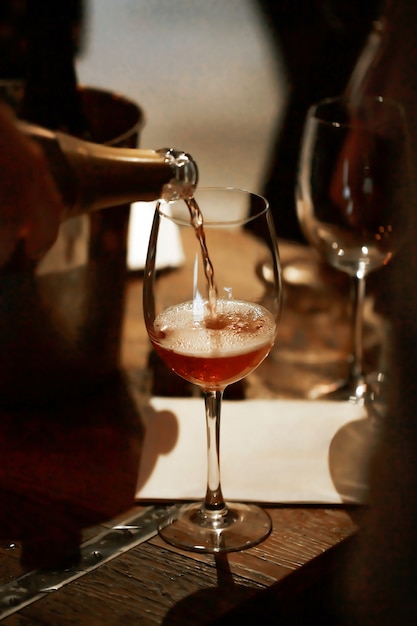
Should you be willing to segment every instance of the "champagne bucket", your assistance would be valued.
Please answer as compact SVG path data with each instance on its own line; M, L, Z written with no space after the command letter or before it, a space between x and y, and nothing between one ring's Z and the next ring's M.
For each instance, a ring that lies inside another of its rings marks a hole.
M0 271L0 408L16 409L51 408L70 401L77 401L96 392L119 372L121 340L127 266L127 235L130 211L130 205L122 205L75 218L62 224L56 244L35 268L14 267ZM112 92L81 86L80 91L84 114L90 135L89 140L119 147L138 147L140 133L144 123L143 112L137 104ZM9 83L6 87L0 84L0 90L17 107L23 88L20 83Z

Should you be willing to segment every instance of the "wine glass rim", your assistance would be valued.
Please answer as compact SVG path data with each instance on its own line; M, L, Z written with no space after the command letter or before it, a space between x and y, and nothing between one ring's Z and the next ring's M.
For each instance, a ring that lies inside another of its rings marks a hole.
M361 99L356 102L347 96L338 96L325 98L311 105L309 109L309 115L315 119L320 123L332 125L336 123L342 127L346 127L350 125L350 121L342 122L325 117L319 113L319 110L332 105L341 104L350 106L355 111L355 107L359 110L365 105L370 103L377 105L387 104L387 105L401 113L401 115L405 117L405 111L403 105L398 101L396 99L379 95L372 96L372 95L362 97Z
M204 225L208 227L245 225L256 219L270 210L270 204L267 198L259 193L242 188L230 186L205 186L196 188L195 194L197 201L200 194L206 192L235 192L244 196L256 198L262 204L262 208L257 211L253 214L249 214L235 219L209 219L205 214L203 205L202 210ZM174 216L171 213L169 207L180 202L184 206L184 200L175 200L173 201L163 201L158 204L158 211L160 215L174 222L178 225L190 226L190 219Z

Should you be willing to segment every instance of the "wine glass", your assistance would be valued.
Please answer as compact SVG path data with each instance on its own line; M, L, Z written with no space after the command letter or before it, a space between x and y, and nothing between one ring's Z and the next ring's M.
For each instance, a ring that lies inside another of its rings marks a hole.
M144 318L151 343L164 362L177 374L200 388L204 398L207 433L207 488L204 501L181 506L179 517L159 532L167 542L184 549L213 553L239 550L257 544L271 532L271 521L266 512L255 504L226 503L222 494L219 457L220 420L223 392L228 385L244 378L264 360L274 344L281 305L281 276L277 244L268 202L257 194L233 188L200 188L190 201L160 202L156 209L149 244L144 277ZM155 280L158 245L163 245L161 233L165 222L177 224L186 255L185 263L176 276L171 275L171 289L162 290ZM269 258L273 276L267 290L259 274L259 264Z
M409 200L409 186L408 135L403 109L399 103L380 97L368 97L357 103L341 97L328 99L312 106L308 111L301 148L296 191L298 220L306 237L330 265L354 278L354 310L352 322L353 350L348 379L337 383L331 391L334 398L346 399L363 404L366 391L366 378L363 365L363 321L366 277L371 272L387 264L402 245L406 231L407 204Z

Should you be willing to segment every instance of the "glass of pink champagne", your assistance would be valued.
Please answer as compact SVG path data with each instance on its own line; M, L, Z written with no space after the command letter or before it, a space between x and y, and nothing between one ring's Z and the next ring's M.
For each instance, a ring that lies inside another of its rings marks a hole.
M204 501L184 504L179 513L160 533L167 542L184 549L205 552L235 551L253 546L267 537L271 530L271 519L258 505L224 501L220 477L220 418L223 394L226 387L246 377L266 358L275 342L282 298L280 262L272 218L267 200L256 194L233 188L200 188L190 200L159 204L156 210L150 238L144 278L144 316L149 337L155 351L176 374L199 387L204 398L207 432L207 487ZM156 282L158 246L164 245L161 234L166 223L174 224L180 236L185 253L185 263L167 278L170 289L160 289L160 282ZM266 287L258 268L266 262L271 269L271 279ZM236 432L236 446L239 440Z

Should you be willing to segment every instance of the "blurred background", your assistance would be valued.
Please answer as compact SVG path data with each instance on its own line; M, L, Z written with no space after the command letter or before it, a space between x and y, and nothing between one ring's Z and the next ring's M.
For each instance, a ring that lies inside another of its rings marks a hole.
M201 184L239 186L259 191L265 167L272 145L273 133L285 96L281 70L256 3L250 0L124 0L88 0L85 4L83 47L77 59L77 71L80 84L115 90L133 99L143 107L147 122L141 138L141 146L148 148L172 147L190 152L199 165Z
M82 45L76 61L76 68L80 84L114 90L137 102L144 110L146 121L139 145L148 148L171 147L189 152L198 163L201 185L226 185L261 191L285 95L282 70L257 4L252 0L152 0L88 0L84 5ZM129 237L129 266L134 269L143 267L153 212L153 206L136 203L132 207Z
M78 82L82 85L118 92L140 105L147 118L141 137L141 147L155 149L168 147L189 152L199 165L201 185L231 185L263 193L270 201L278 235L283 238L304 242L295 213L294 190L299 148L305 116L309 105L323 98L338 95L345 90L359 55L385 0L289 0L89 0L41 0L1 0L0 5L0 79L26 78L26 100L30 100L27 87L43 92L43 101L50 104L44 126L63 128L59 120L52 126L53 111L70 108L64 95L59 99L48 83L58 84L60 75L57 50L66 54L59 32L70 32L70 54L74 56ZM41 99L38 92L27 108L33 122L43 123L33 112ZM55 68L56 80L47 69L40 84L38 66ZM58 106L51 106L51 97L58 101ZM35 40L36 25L41 36Z
M303 242L294 207L295 172L302 129L308 105L322 98L338 95L344 91L356 61L384 0L295 0L203 0L84 0L84 45L77 58L77 70L80 83L119 91L139 103L144 109L147 120L141 139L141 147L158 148L167 146L187 151L195 158L199 166L202 185L231 185L264 193L270 201L279 236Z

